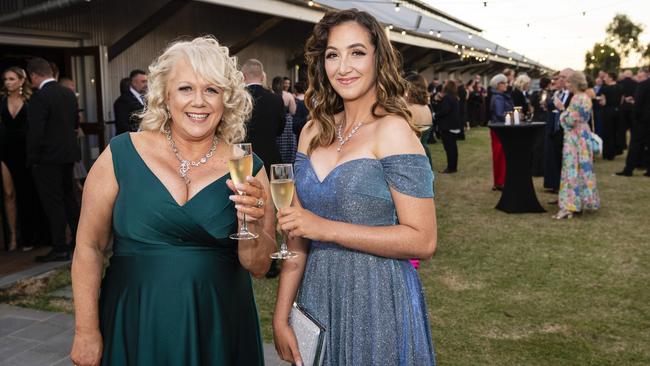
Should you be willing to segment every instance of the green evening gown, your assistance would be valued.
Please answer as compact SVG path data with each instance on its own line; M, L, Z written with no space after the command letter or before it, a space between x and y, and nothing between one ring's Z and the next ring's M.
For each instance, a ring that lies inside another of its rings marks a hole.
M237 254L237 243L227 237L238 229L235 207L229 199L231 192L225 183L229 173L206 187L181 207L141 159L128 133L115 137L110 144L119 191L113 211L113 255L101 286L100 305L100 327L104 343L102 365L176 365L180 366L209 365L263 365L264 361L256 306L249 272L240 265ZM263 162L255 155L254 175L262 168Z

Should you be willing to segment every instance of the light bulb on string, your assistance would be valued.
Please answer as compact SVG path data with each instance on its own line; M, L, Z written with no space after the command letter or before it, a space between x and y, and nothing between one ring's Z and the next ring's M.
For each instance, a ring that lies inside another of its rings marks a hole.
M401 11L400 10L400 5L401 4L397 3L396 2L394 10L397 12Z
M314 2L312 1L308 1L308 6L312 7L314 4Z
M404 35L406 35L406 31L402 30L401 34Z
M439 38L441 37L441 33L439 30L436 35L438 39Z
M429 30L429 35L433 35L434 33L434 31L433 30Z
M612 52L609 54L611 58L612 57L615 55L614 52Z
M472 39L473 35L472 37L472 34L468 34L468 39Z
M391 30L395 27L391 24L388 26L389 30Z

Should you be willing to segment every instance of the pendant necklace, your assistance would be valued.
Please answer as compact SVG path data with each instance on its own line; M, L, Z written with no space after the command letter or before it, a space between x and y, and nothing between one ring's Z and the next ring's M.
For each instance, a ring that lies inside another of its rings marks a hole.
M336 135L339 142L339 146L337 148L337 152L340 152L344 144L346 144L354 135L363 124L362 122L358 122L351 130L345 138L343 138L342 133L342 129L345 124L345 121L341 121L343 122L339 124Z
M189 171L192 167L198 167L203 164L206 164L208 160L212 157L216 149L218 140L216 134L213 138L212 145L209 151L197 161L193 161L182 158L177 147L171 135L171 129L166 129L165 131L166 137L169 142L173 152L180 163L179 170L179 175L184 181L187 186L191 181L188 175Z

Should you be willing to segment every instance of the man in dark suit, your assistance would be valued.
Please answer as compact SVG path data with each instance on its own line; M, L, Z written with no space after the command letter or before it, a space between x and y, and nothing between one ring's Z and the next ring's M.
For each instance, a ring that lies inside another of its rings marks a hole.
M42 58L33 58L28 62L27 71L33 86L37 89L32 96L28 107L27 162L31 169L35 184L50 226L53 249L48 255L36 257L38 261L69 260L72 248L66 239L66 226L69 225L74 239L79 217L79 208L73 191L73 164L81 158L75 127L79 124L78 104L74 93L56 82L50 64Z
M282 134L285 123L285 112L284 103L281 96L275 94L264 87L264 81L265 77L262 63L255 59L249 59L242 66L242 70L247 88L253 99L253 109L251 118L247 124L247 135L246 140L252 144L253 152L257 154L263 161L268 176L270 177L270 165L283 162L275 139ZM266 275L267 278L277 277L280 272L277 265L277 260L273 260L270 268Z
M650 146L650 77L638 83L635 94L633 98L626 98L627 102L634 105L635 119L635 124L633 125L630 145L626 161L625 167L622 172L617 172L616 175L623 176L632 176L634 168L638 165L639 160L643 160L643 146ZM645 160L646 166L646 171L645 176L650 178L650 162Z
M285 122L284 111L284 104L282 98L267 89L263 85L264 74L262 62L254 59L250 59L243 64L242 69L247 87L253 98L253 109L251 118L247 124L247 135L246 140L252 144L253 152L257 154L263 161L268 175L271 164L281 163L281 156L276 141L276 137L282 134Z
M629 100L634 97L637 86L637 82L633 79L634 75L630 69L623 71L623 78L617 82L617 83L622 94L621 103L619 109L619 117L616 129L616 143L619 150L627 148L627 131L634 126L635 112L634 105Z
M114 103L114 107L116 128L116 135L126 132L134 132L138 130L141 119L137 115L143 111L145 104L145 99L144 95L147 89L147 76L144 71L136 69L130 72L130 88L119 96Z
M555 80L555 92L553 98L547 98L547 110L552 111L548 115L544 153L544 187L555 193L559 190L561 174L563 141L564 131L560 125L560 116L561 112L553 105L556 98L560 100L566 109L570 103L573 96L566 87L565 83L568 77L574 70L568 68L561 71L557 76Z

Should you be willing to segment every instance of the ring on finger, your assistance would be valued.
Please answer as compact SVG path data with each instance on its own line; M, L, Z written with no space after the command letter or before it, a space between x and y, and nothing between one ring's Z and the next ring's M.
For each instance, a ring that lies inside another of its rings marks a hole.
M264 200L260 198L258 198L255 204L255 207L258 208L262 208L264 204Z

